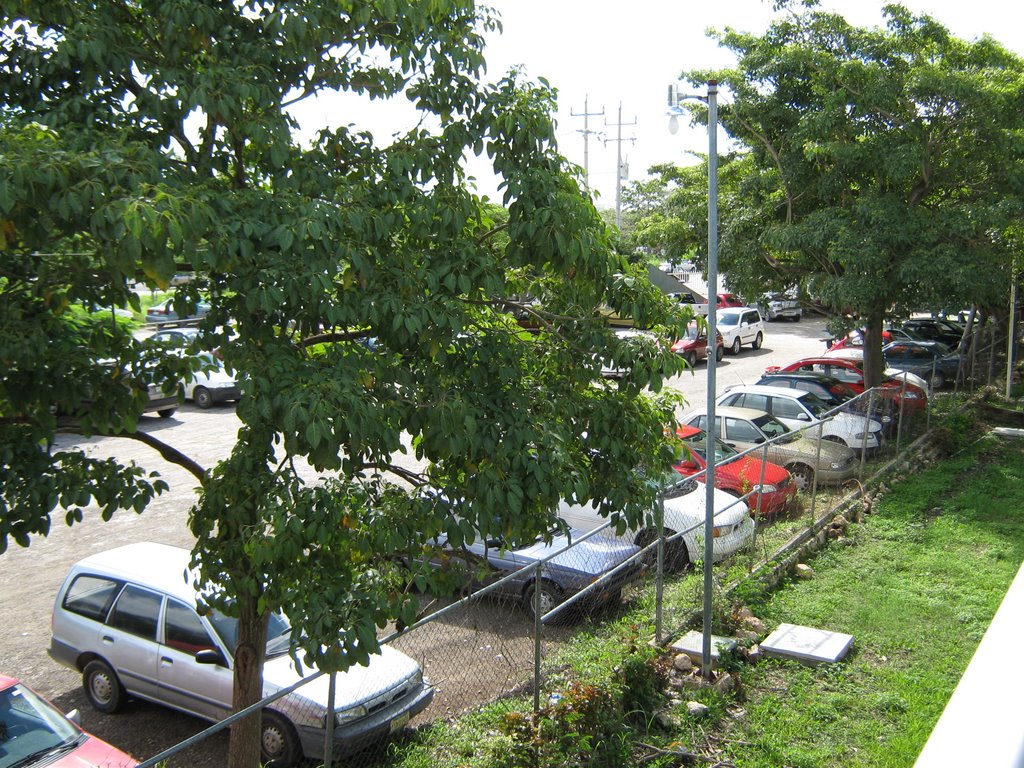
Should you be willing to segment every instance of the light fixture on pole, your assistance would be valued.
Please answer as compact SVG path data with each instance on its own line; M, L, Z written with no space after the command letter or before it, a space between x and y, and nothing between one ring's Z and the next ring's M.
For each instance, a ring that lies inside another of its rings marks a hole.
M706 454L704 552L704 582L702 656L701 672L706 681L711 678L711 630L713 603L713 569L715 452L713 443L716 423L715 409L717 346L717 293L718 249L717 230L718 226L717 131L717 81L709 81L706 96L680 94L675 84L670 84L668 89L669 131L674 134L679 130L678 117L687 113L679 106L683 99L698 99L708 104L708 320L707 387L706 395L708 429L705 448Z

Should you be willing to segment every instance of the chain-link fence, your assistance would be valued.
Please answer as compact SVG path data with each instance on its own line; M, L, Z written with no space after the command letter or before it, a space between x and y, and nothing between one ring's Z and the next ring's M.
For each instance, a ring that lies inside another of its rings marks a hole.
M381 638L386 650L369 665L335 676L315 674L142 764L176 767L178 752L253 711L263 709L262 747L285 763L364 765L386 765L390 759L382 745L407 725L452 720L496 700L517 695L536 712L548 703L543 693L553 660L570 647L581 628L598 632L603 618L623 610L621 604L650 606L657 644L678 635L700 610L706 518L706 467L677 467L687 475L668 486L643 529L616 536L611 522L579 510L566 512L571 534L513 550L498 542L479 542L479 557L491 564L492 582L460 599L421 595L423 619L399 631L392 628ZM692 454L715 457L712 529L717 584L748 574L817 524L930 427L928 384L903 376L833 408L813 411L802 417L777 404L757 411L741 406L716 408L715 441L704 432L681 433ZM277 660L269 661L266 678L273 681Z

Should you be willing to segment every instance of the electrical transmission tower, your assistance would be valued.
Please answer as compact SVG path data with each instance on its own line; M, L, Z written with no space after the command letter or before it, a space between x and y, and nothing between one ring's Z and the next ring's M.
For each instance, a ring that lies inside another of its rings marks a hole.
M582 113L570 112L571 116L584 118L584 128L579 132L583 134L584 140L584 161L585 183L586 188L589 194L589 136L592 134L599 134L599 132L589 130L589 116L601 116L605 115L603 106L601 111L592 113L588 111L588 96L585 96L584 109Z

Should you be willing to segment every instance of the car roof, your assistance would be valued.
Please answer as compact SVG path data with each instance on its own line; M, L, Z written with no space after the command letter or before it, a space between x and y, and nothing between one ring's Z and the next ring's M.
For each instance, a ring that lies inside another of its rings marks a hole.
M803 390L799 390L787 387L779 387L767 385L738 385L727 388L724 394L729 394L738 392L773 395L796 399L800 399L813 394Z
M716 405L716 417L720 416L740 418L753 421L754 420L766 416L772 417L764 411L753 408L737 406L732 406Z
M5 675L0 674L0 690L8 688L18 683L17 679L9 677Z
M826 373L815 371L788 371L780 370L778 371L766 372L762 374L762 378L777 378L800 379L818 382L823 385L842 383L839 379Z
M677 435L684 440L688 438L696 436L702 433L703 430L688 424L680 424L677 428Z
M75 572L87 572L106 575L160 591L185 601L194 603L197 591L192 582L186 579L187 575L194 580L197 574L190 570L191 553L188 549L154 542L139 542L125 545L91 555L79 561L74 567Z

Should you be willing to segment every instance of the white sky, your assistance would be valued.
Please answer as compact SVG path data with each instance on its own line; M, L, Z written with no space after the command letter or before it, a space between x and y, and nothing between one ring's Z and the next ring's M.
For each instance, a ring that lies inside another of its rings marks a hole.
M732 55L706 36L706 28L731 28L760 34L774 17L771 0L714 0L707 2L640 0L613 3L606 0L483 0L501 13L504 32L491 37L486 51L489 81L497 81L511 66L522 65L530 79L545 78L558 90L558 140L561 153L577 165L584 166L584 118L570 113L605 112L587 119L589 130L602 133L589 135L589 178L600 208L615 208L616 151L619 146L629 169L629 181L644 178L650 165L667 162L686 164L696 161L686 153L707 151L706 130L682 124L677 135L669 135L666 108L666 88L684 70L730 66ZM1024 55L1024 7L1011 0L905 0L902 4L914 12L930 14L959 37L972 40L986 33L1016 53ZM375 102L368 106L347 101L347 108L335 102L306 105L298 115L304 127L340 121L367 127L382 139L392 130L402 107ZM831 0L824 7L840 12L852 23L862 26L881 25L882 0ZM499 202L495 184L482 165L470 164L470 170L478 177L478 190ZM621 145L617 143L620 102L623 126ZM725 145L724 137L719 138L720 151Z

